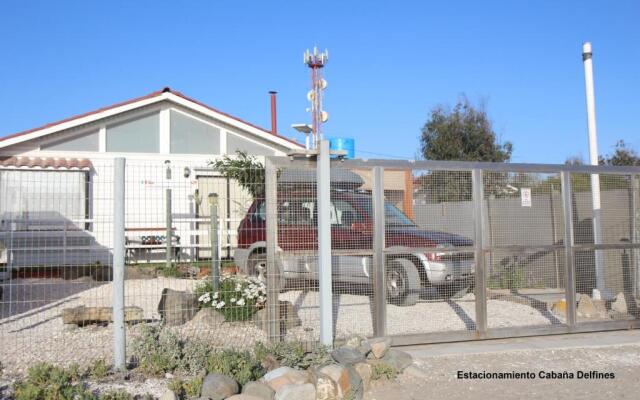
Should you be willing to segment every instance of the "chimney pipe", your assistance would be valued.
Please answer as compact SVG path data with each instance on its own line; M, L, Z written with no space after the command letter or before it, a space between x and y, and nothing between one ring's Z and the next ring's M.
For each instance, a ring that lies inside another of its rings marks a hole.
M277 119L276 100L276 96L277 92L275 91L269 91L270 97L271 103L270 101L271 107L271 133L275 135L277 135Z

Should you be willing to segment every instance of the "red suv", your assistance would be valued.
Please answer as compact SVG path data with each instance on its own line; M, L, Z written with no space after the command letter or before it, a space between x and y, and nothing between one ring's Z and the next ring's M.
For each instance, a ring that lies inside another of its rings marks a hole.
M464 293L473 284L474 252L444 252L454 247L468 247L473 245L472 240L458 235L422 229L392 204L385 202L385 243L387 251L385 277L388 302L399 305L412 305L416 303L424 287L435 287L442 296L450 297ZM372 198L370 194L353 190L331 190L332 276L335 283L372 285L372 259L371 252L373 241ZM317 255L312 251L317 249L317 210L314 190L287 191L285 198L278 199L278 243L277 260L281 289L291 280L317 280ZM264 199L257 199L252 204L238 228L238 248L235 252L235 262L241 272L264 279L266 268L266 204ZM441 249L431 251L427 248Z

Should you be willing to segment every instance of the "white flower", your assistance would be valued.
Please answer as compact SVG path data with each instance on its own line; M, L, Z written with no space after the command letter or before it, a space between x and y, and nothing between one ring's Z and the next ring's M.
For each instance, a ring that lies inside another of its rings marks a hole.
M219 294L219 292L215 292L213 295L213 298L216 299L218 298Z
M225 304L225 302L224 301L220 301L217 305L216 308L218 309L222 308Z
M233 303L237 302L236 301L236 298L231 298L230 302Z
M204 293L204 294L200 296L198 300L203 303L208 303L210 300L210 294L208 293Z
M237 303L238 306L244 306L245 304L245 300L242 298L238 300Z

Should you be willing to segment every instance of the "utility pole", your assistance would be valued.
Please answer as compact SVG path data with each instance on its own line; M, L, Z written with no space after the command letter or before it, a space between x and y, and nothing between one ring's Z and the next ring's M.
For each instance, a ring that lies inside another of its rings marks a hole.
M597 143L597 137L593 72L592 57L592 47L590 42L584 42L582 50L582 56L584 67L588 130L589 146L590 164L595 166L599 165L599 159ZM593 212L593 232L594 244L598 245L602 243L600 180L598 174L591 174L591 185ZM599 293L593 292L594 297L602 296L609 297L609 295L606 291L604 276L604 255L602 250L595 249L595 262L596 288Z

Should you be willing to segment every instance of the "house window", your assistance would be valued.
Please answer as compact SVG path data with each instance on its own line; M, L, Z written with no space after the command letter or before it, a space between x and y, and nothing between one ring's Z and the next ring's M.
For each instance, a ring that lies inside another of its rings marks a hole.
M106 133L106 150L109 152L124 152L147 153L159 153L159 114L156 113L140 118L115 125L107 126Z
M97 130L90 133L72 136L73 137L68 137L55 141L44 144L40 147L43 150L78 151L90 151L95 152L99 151L99 143L98 130Z
M275 151L269 148L254 142L245 139L237 135L228 132L227 139L227 152L230 154L234 154L238 150L245 152L252 155L258 155L271 156L275 155Z
M184 115L178 112L171 111L170 118L170 152L177 154L220 154L220 129Z

